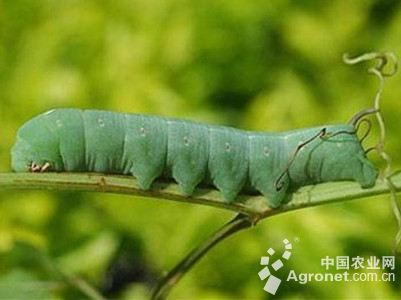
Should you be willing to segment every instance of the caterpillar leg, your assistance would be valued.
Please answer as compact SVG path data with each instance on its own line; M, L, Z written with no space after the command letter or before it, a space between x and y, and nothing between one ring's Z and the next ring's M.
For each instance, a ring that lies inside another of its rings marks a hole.
M276 186L276 182L270 182L269 186L271 187L269 188L264 188L260 186L259 190L263 195L266 199L268 203L272 208L276 208L280 206L284 201L285 197L286 198L290 183L288 175L285 175L287 176L281 178L281 182L279 190Z
M188 183L178 182L181 192L186 196L191 196L193 194L197 184L195 183Z
M37 162L31 162L30 166L29 167L29 172L46 172L50 170L51 168L51 164L49 162L45 162L41 167L41 165L36 163Z
M155 178L153 177L155 176L149 176L151 175L145 176L147 175L143 174L137 176L131 172L134 177L136 178L140 189L145 190L149 190Z
M238 190L234 190L230 188L222 188L220 187L219 189L221 193L222 193L225 200L229 203L233 203L237 197L239 192Z
M360 171L361 172L357 172L355 176L355 180L360 184L362 188L368 188L374 186L375 183L378 176L378 171L376 168L367 158L361 156L357 158L361 164L359 169Z
M45 172L51 169L51 164L48 162L47 162L41 167L40 172Z

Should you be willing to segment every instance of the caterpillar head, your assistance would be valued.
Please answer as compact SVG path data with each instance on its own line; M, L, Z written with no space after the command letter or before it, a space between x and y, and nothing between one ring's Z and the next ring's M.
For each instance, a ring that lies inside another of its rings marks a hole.
M56 170L62 163L58 148L58 139L46 126L45 122L43 120L36 117L26 123L18 130L16 141L11 151L11 166L13 171L18 172L40 172L51 170Z
M51 170L54 163L50 159L46 159L42 154L38 154L29 143L21 139L17 139L17 141L13 147L11 154L11 166L13 171L18 172L42 172Z

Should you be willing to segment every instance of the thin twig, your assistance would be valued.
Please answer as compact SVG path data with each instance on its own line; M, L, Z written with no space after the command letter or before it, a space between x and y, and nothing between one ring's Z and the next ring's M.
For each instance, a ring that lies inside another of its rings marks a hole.
M157 285L152 295L152 300L157 300L164 299L168 294L172 287L174 287L193 265L197 262L214 246L240 230L246 229L252 225L252 220L246 215L239 214L220 228L206 240L204 241L175 266Z

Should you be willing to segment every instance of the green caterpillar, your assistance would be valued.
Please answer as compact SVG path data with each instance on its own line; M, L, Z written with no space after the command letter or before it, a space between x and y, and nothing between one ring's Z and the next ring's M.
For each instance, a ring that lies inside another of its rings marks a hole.
M368 159L356 134L355 124L323 126L280 133L252 132L227 127L206 125L188 121L135 114L127 114L93 110L65 109L56 109L37 116L26 123L19 129L16 142L11 151L13 171L20 172L56 171L93 172L124 174L131 174L136 177L141 188L147 190L156 178L163 176L174 179L179 185L184 195L191 195L198 184L211 184L220 190L227 202L234 202L241 191L257 191L265 196L270 206L277 207L285 201L287 195L301 186L323 182L346 180L355 180L364 188L373 186L378 175L378 171Z

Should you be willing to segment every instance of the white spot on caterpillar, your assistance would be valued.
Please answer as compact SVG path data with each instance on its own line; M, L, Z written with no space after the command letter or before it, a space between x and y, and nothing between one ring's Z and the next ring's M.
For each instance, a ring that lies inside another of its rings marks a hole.
M146 136L146 132L144 127L142 127L141 126L140 131L141 136L145 137Z
M266 145L263 149L264 154L265 156L269 156L271 151Z
M63 126L63 125L62 121L58 119L57 121L56 119L56 124L58 128L59 126L59 128Z
M231 151L231 147L230 143L226 142L225 144L225 148L226 152L230 152Z
M189 139L186 135L185 137L184 135L183 140L185 146L189 146Z
M104 120L99 118L98 120L97 120L100 127L104 127L105 125Z
M341 148L342 147L342 143L338 143L336 144L338 148Z

